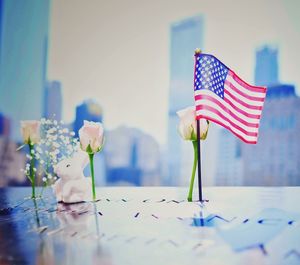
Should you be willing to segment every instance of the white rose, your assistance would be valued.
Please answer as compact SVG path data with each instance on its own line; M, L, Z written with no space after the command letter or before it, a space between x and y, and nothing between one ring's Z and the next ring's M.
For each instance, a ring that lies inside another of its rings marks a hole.
M40 140L40 121L34 120L23 120L25 121L21 121L21 133L25 144L35 144L39 142Z
M196 112L194 107L188 107L186 108L181 110L177 112L178 117L179 116L180 120L178 128L179 133L184 140L189 140L193 141L197 140L197 129L196 116ZM209 123L208 121L204 119L200 119L200 138L201 140L205 140L207 136L208 131Z
M104 138L104 130L102 124L98 122L90 122L85 120L83 125L79 131L79 137L80 141L81 149L89 153L95 153L100 151L102 147Z

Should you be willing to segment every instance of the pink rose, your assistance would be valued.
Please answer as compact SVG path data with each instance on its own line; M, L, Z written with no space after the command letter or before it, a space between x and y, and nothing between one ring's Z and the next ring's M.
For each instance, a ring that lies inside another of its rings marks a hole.
M104 130L102 124L98 122L91 122L84 120L84 124L79 131L79 135L81 147L82 150L87 152L90 153L94 153L98 152L102 149L104 137Z
M23 120L25 121L21 121L21 133L25 144L35 144L39 142L40 140L40 121L34 120Z
M194 141L197 140L197 131L196 118L196 114L195 107L188 107L177 112L178 117L179 116L180 120L178 128L179 133L184 140L190 140ZM204 119L200 119L200 139L205 140L207 135L208 131L209 122L208 121Z

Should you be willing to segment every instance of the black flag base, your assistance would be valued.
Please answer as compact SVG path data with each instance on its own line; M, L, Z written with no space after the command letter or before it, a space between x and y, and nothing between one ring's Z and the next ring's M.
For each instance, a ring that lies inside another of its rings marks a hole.
M192 202L198 203L198 202L202 205L204 206L204 204L209 202L209 199L202 199L201 201L199 200L193 200Z
M204 199L199 202L203 203L208 203L210 201L208 199Z
M200 207L204 207L207 202L208 204L209 200L207 199L202 199L201 201L197 200L199 201L196 201L200 203Z

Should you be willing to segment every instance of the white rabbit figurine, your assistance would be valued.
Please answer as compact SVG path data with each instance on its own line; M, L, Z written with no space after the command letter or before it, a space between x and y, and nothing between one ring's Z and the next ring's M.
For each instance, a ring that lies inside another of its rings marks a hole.
M61 201L67 203L74 203L89 200L91 191L91 178L84 177L83 171L85 167L88 163L88 156L86 152L80 151L75 153L72 158L68 158L61 161L56 165L54 167L54 171L57 175L60 178L54 183L53 188L57 201Z

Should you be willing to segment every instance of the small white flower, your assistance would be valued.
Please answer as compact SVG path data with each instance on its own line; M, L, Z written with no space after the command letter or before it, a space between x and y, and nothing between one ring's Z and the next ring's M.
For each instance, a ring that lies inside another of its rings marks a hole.
M60 146L61 145L56 142L54 142L53 145L55 148L59 148Z
M47 178L45 177L42 178L43 182L47 182Z
M71 136L75 136L75 132L71 131L70 134Z
M40 146L37 146L36 151L41 154L43 153L43 151Z
M47 131L47 134L50 135L56 131L56 128L54 127L50 129Z

